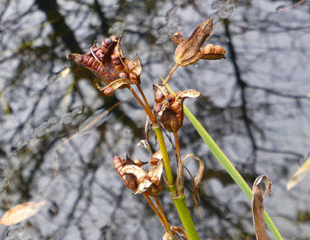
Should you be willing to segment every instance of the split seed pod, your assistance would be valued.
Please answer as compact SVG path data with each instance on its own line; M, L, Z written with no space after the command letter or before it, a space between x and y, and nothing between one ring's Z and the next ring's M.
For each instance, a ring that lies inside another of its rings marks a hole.
M133 161L128 157L125 159L115 155L113 162L114 167L122 179L126 186L130 189L135 192L137 189L139 184L138 183L137 178L135 175L131 174L126 174L123 172L123 168L126 166L137 166L135 162Z
M131 189L135 194L140 194L145 192L149 195L154 196L158 194L161 190L162 189L161 178L163 171L163 167L162 156L160 152L161 151L157 151L152 157L153 159L157 157L158 161L156 165L152 165L150 170L147 172L140 167L136 165L130 164L128 164L122 167L121 171L125 176L129 175L133 175L135 177L137 185L135 189Z
M167 88L163 85L156 84L153 86L154 90L155 99L154 112L155 114L165 129L170 132L177 132L181 127L183 123L184 116L183 111L183 103L186 98L196 98L202 95L194 90L187 90L183 92L178 92L178 95L170 94Z
M108 86L104 87L97 85L98 89L104 93L105 95L109 95L113 94L115 90L119 89L128 88L130 84L140 85L141 81L140 76L142 70L142 66L139 57L137 56L136 60L131 60L126 58L123 54L120 46L120 42L121 38L118 38L114 36L109 37L111 38L107 38L102 42L100 47L93 46L90 51L83 55L77 54L71 54L67 57L70 58L79 65L84 66L91 70L96 75Z
M185 67L192 64L196 63L199 59L215 60L225 58L226 51L222 48L217 50L218 53L215 55L211 55L209 52L205 53L208 48L204 51L201 47L209 36L213 25L213 20L212 18L202 23L195 29L187 41L184 36L179 33L175 33L172 39L178 46L175 51L175 62L179 65Z

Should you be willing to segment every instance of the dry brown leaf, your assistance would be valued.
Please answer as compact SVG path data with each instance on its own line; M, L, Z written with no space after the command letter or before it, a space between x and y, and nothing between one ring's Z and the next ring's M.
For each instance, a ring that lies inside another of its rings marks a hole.
M5 213L0 220L0 224L5 225L10 225L18 223L36 214L41 208L43 206L46 204L46 201L36 202L28 202L14 206Z
M262 175L258 177L257 177L253 185L252 192L253 196L252 197L252 211L254 226L256 234L256 238L260 240L268 240L268 238L266 232L265 224L264 219L264 206L263 202L265 194L269 195L271 192L272 188L272 184L269 179L266 175Z
M287 184L287 191L288 191L296 185L309 173L310 169L310 157L308 157L306 161L304 163L290 179Z

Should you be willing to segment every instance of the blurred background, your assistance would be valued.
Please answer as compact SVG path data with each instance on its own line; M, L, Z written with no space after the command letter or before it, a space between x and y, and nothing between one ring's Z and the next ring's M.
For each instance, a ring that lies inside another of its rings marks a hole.
M143 65L142 86L151 105L154 105L152 84L161 82L160 78L165 78L174 64L175 45L169 38L177 31L188 37L197 25L211 17L214 21L214 30L207 43L222 46L227 52L225 61L200 61L196 64L176 71L168 84L175 90L195 89L202 93L203 97L185 102L251 187L257 175L267 174L273 184L273 191L270 197L265 199L265 207L283 237L287 239L310 239L309 176L288 192L286 188L287 181L309 156L310 136L310 103L307 96L310 92L309 74L310 48L310 6L308 1L281 11L283 5L288 8L299 1L262 0L178 1L75 0L1 0L0 5L0 72L0 165L0 203L1 215L11 207L24 202L46 200L46 204L38 214L16 225L0 227L0 239L54 239L73 240L116 239L162 239L164 230L156 216L142 196L133 194L126 188L112 165L114 154L124 157L128 154L132 159L149 160L149 156L143 148L135 146L145 137L144 129L146 116L128 90L118 90L112 97L106 97L95 88L96 77L88 70L78 67L66 58L69 53L86 53L96 40L100 42L111 35L123 36L122 47L125 56L134 60L137 52ZM182 156L194 152L207 166L199 192L201 220L190 194L193 185L190 176L186 172L186 187L187 203L201 239L255 239L249 201L212 155L186 117L179 133ZM177 226L181 224L168 192L165 188L159 196L170 223ZM168 148L173 168L175 166L175 155L167 137ZM187 166L193 175L199 169L194 161L189 161Z

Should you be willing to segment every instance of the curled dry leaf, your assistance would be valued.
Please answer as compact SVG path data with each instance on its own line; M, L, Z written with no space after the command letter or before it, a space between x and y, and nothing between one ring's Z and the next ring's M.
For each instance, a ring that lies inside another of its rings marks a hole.
M288 191L301 181L309 172L310 170L310 157L308 157L306 161L304 163L289 180L287 184L287 189Z
M225 58L225 54L226 52L223 48L219 46L214 47L211 43L202 49L201 47L209 36L213 25L213 20L211 17L210 19L202 23L194 30L192 34L187 41L184 36L179 33L175 33L172 39L178 46L175 52L175 60L176 64L184 67L195 63L201 59L212 60L216 60L220 59Z
M196 98L202 94L194 90L187 90L183 92L178 92L177 96L170 93L165 85L159 84L154 84L153 89L154 87L155 103L154 108L154 112L156 116L165 129L170 132L177 132L181 127L183 123L184 116L183 109L183 103L186 98Z
M169 235L170 234L166 232L164 236L163 235L163 240L166 240L177 239L175 235L176 234L177 234L184 240L188 240L188 237L184 229L180 227L172 226L171 229L173 236Z
M265 194L269 195L271 192L272 188L272 184L269 179L266 175L262 175L258 177L257 177L253 185L252 192L252 211L254 226L256 234L256 238L260 240L268 240L268 238L266 232L265 224L264 219L264 206L263 202Z
M39 202L28 202L21 204L17 205L10 209L4 214L0 220L0 224L5 225L10 225L18 223L36 214L46 203L46 201L43 201Z
M194 180L194 187L192 192L193 198L195 202L196 207L199 213L200 213L198 207L198 200L197 202L198 195L197 191L201 181L203 175L204 169L204 165L202 161L196 156L193 154L187 154L178 166L177 173L176 186L178 195L175 197L182 197L184 194L184 170L185 162L187 158L191 158L195 159L198 163L199 164L199 168Z

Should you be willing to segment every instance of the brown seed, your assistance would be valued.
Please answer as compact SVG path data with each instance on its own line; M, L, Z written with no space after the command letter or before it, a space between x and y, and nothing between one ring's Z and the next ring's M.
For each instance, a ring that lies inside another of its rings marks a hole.
M119 78L128 78L128 74L124 73L126 72L122 72L119 74Z
M139 159L135 159L134 162L137 166L142 167L143 166L143 162Z
M139 84L138 77L136 73L131 72L130 74L129 72L129 78L133 84L138 85Z
M118 55L116 54L112 54L111 57L112 62L116 70L119 71L123 70L124 67Z
M162 102L165 98L163 94L160 94L155 97L155 102L158 103Z
M110 38L111 40L115 42L119 40L118 39L116 36L112 35Z
M161 110L162 104L158 103L155 103L154 108L154 112L157 113Z
M130 60L127 66L128 66L129 71L130 70L135 67L135 64L133 60Z
M159 160L158 158L152 157L150 160L150 165L152 166L156 166L158 164Z
M170 104L172 104L175 100L175 95L173 94L169 94L168 93L167 98Z
M109 87L107 87L106 89L105 87L104 94L107 96L109 96L113 94L114 92L113 88Z
M171 105L171 109L176 113L182 113L183 110L182 109L181 103L177 101L176 101Z

